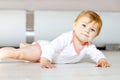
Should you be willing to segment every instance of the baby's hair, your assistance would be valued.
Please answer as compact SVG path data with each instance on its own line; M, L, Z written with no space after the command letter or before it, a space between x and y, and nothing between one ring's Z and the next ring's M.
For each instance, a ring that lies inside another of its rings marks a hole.
M98 33L97 34L98 36L100 32L102 27L102 21L100 17L96 12L90 10L87 10L83 11L76 17L75 22L76 22L82 17L88 17L90 20L90 22L95 21L96 22L99 29L98 28Z

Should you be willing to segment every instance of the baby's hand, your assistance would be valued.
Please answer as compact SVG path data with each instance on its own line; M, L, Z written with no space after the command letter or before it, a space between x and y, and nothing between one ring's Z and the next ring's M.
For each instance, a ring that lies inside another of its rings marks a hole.
M55 64L54 66L47 58L41 57L40 64L41 62L41 68L49 68L47 69L51 68L49 69L54 68L55 68Z
M98 67L110 67L111 66L105 58L101 58L96 65Z

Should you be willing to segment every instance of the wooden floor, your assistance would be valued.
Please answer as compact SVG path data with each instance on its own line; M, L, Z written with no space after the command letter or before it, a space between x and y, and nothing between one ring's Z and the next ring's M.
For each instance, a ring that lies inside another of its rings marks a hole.
M0 80L112 80L116 79L119 80L120 78L120 51L103 51L104 53L107 57L109 61L112 65L112 67L108 68L101 68L95 67L95 64L90 61L90 63L88 59L85 59L79 63L75 64L56 64L57 68L53 69L41 69L40 67L40 63L34 63L22 61L10 60L1 60L0 63Z

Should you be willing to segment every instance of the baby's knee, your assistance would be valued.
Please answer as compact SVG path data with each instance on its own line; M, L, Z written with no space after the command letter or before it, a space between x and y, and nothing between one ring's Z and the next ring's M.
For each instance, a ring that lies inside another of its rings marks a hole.
M20 60L24 59L23 53L18 49L17 48L14 52L14 58L18 60Z

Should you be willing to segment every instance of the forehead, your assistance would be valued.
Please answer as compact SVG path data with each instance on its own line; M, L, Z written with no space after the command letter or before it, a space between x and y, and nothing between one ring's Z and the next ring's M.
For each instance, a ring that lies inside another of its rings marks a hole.
M83 17L79 18L77 22L81 22L90 23L94 21L91 21L91 19L87 17Z
M99 29L98 26L98 25L95 21L90 19L91 18L86 17L82 17L76 22L79 24L86 24L88 26L97 30Z

